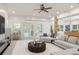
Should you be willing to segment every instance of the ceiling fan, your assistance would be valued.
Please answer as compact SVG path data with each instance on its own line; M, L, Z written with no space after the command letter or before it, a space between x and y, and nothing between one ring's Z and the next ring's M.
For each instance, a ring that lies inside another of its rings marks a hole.
M45 7L44 4L41 4L40 7L40 9L33 9L35 10L39 10L39 13L43 11L48 13L49 12L48 9L52 9L52 7Z

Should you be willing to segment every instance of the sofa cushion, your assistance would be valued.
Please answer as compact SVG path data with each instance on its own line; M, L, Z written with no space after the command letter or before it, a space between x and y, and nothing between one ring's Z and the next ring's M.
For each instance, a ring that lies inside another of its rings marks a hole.
M40 41L47 42L47 43L51 43L51 40L54 38L50 37L41 37Z
M56 37L57 39L65 41L63 40L65 40L65 36L60 35Z
M55 44L60 47L65 49L74 48L79 48L79 46L71 43L60 40L55 40L54 43Z
M79 44L79 39L78 37L77 44L78 46Z
M68 40L68 42L75 44L76 44L78 39L79 38L75 37L70 36Z

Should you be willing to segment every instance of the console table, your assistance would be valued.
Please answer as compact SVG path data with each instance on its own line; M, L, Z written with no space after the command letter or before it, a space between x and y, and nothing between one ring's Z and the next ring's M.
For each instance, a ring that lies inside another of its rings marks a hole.
M70 36L79 37L79 32L64 32L64 34Z

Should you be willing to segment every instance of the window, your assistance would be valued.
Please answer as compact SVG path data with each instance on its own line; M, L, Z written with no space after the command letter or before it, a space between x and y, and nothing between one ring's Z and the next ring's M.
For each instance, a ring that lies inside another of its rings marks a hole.
M38 24L37 26L37 30L38 32L42 32L42 24Z
M65 31L70 31L70 25L65 25Z
M53 26L51 24L50 28L50 32L53 33Z
M20 26L22 26L18 23L17 23L13 25L14 27L15 32L16 31L20 31Z
M73 25L73 30L77 30L77 25Z
M58 31L63 31L63 25L59 25L58 27Z
M79 30L79 24L78 26L78 32Z

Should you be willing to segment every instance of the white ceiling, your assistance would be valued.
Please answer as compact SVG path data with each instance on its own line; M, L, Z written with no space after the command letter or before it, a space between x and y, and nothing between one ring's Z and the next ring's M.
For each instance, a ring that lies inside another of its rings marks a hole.
M41 3L0 3L0 7L1 9L5 9L9 15L19 15L19 16L40 17L40 18L50 18L51 16L57 15L58 11L60 15L61 13L64 13L64 12L69 12L71 9L75 8L75 7L79 7L79 5L75 3L47 3L46 4L44 3L45 6L47 7L52 7L53 9L49 10L49 13L41 12L41 13L37 13L40 12L37 10L36 12L34 9L39 9L39 7L41 5ZM70 6L74 8L70 8ZM14 14L13 11L15 11ZM74 7L73 6L74 6Z

